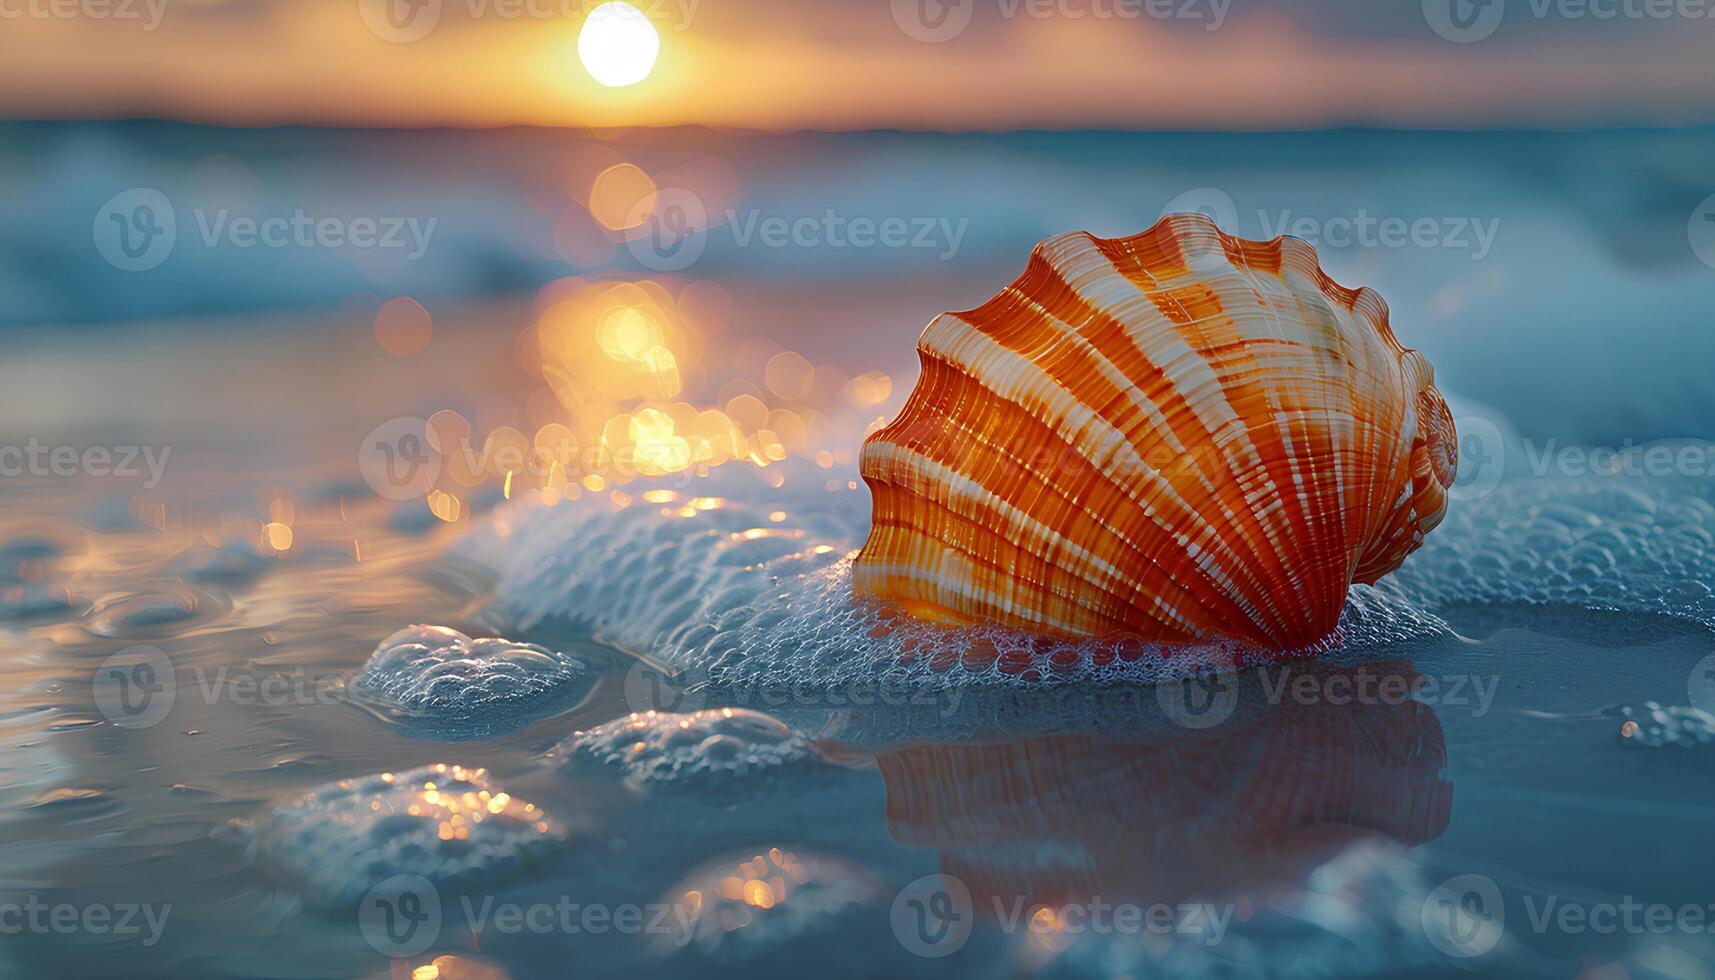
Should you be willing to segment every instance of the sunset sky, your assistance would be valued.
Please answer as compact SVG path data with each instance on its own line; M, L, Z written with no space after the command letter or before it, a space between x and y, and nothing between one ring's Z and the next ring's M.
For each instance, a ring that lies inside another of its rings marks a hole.
M596 83L577 61L578 31L594 0L396 0L391 21L384 0L0 0L0 114L14 118L156 117L231 125L454 126L660 126L688 124L765 130L1105 128L1148 129L1289 129L1352 125L1465 128L1699 124L1715 121L1715 3L1699 0L1488 0L1483 7L1461 0L1018 0L865 0L813 5L794 0L637 0L662 35L654 74L636 85L611 90Z

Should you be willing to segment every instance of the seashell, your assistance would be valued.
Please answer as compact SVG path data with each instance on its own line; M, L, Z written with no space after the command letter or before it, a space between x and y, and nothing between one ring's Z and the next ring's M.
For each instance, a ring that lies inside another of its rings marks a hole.
M934 318L918 343L922 376L896 419L865 441L859 466L873 496L872 530L852 570L856 592L895 601L916 616L955 623L988 621L1067 634L1132 634L1152 641L1183 642L1221 634L1279 649L1305 649L1331 636L1351 582L1370 583L1398 566L1441 519L1457 462L1454 424L1425 358L1395 340L1384 301L1373 290L1343 288L1321 271L1314 247L1293 237L1258 243L1225 235L1205 216L1174 213L1141 234L1115 240L1068 232L1038 244L1021 278L981 307Z

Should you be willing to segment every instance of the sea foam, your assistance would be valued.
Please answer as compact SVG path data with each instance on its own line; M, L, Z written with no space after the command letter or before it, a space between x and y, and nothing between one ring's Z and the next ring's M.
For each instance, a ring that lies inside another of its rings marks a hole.
M590 691L595 674L574 656L500 638L473 638L450 628L419 625L399 630L383 640L350 683L351 694L383 710L386 716L411 732L451 740L503 734L572 705Z
M534 804L512 797L494 784L485 770L438 764L398 773L385 773L327 783L290 804L274 809L255 826L242 828L252 860L292 881L315 905L338 908L356 905L370 889L396 874L418 874L437 887L487 884L523 868L568 837L561 824Z
M725 497L705 509L690 503L700 484L683 494L590 497L553 506L515 501L461 546L464 555L491 568L499 579L488 613L499 627L527 633L550 626L574 626L631 653L651 658L711 688L773 680L831 687L881 676L937 686L989 683L1160 681L1202 670L1248 665L1279 654L1224 641L1165 647L1099 640L1056 640L996 626L956 629L911 621L851 594L850 561L867 533L868 498L853 469L795 469L787 463L781 487L772 487L750 466L726 466L717 475ZM1373 587L1353 586L1335 636L1318 653L1359 651L1453 633L1445 617L1471 604L1528 604L1664 614L1715 625L1715 512L1707 479L1628 474L1533 475L1516 433L1490 422L1489 445L1465 458L1446 518L1399 570Z
M755 787L737 777L755 776L811 762L818 757L807 740L770 715L739 708L723 708L684 713L643 712L616 719L586 731L579 731L550 750L548 758L564 766L588 762L615 770L633 785L667 784L680 785L697 784L745 786L750 793Z

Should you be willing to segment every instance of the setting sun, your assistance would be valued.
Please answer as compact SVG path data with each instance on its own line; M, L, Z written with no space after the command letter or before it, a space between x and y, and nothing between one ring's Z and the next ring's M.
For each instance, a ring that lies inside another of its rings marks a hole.
M580 32L578 43L578 54L583 66L596 81L607 87L623 87L642 81L652 71L659 52L660 40L655 28L640 10L627 2L611 2L600 5L591 12Z

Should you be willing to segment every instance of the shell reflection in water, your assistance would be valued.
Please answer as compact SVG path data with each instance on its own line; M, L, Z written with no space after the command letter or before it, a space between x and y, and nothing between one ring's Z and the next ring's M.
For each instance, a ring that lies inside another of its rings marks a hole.
M990 621L1071 634L1127 633L1170 643L1223 634L1278 649L1303 649L1330 636L1351 582L1371 582L1397 567L1442 517L1457 458L1452 420L1426 359L1395 340L1384 301L1373 290L1342 288L1321 271L1314 248L1292 237L1258 243L1227 236L1203 216L1179 214L1136 236L1110 240L1072 232L1041 242L1020 279L978 309L936 317L919 340L921 378L897 418L866 441L859 464L873 494L873 530L853 569L856 591L892 600L924 618L955 622Z
M1219 727L1147 738L1084 733L1050 735L1005 742L914 745L881 751L875 758L886 783L889 834L902 845L939 849L944 872L965 882L977 909L1089 904L1095 899L1149 903L1247 899L1260 904L1274 889L1299 887L1310 872L1359 842L1418 844L1440 837L1451 819L1452 784L1443 777L1446 751L1442 728L1431 707L1407 696L1300 701L1290 694L1255 718L1237 716ZM1337 668L1307 664L1234 674L1240 685L1284 685L1283 691L1409 690L1419 675L1405 662Z

